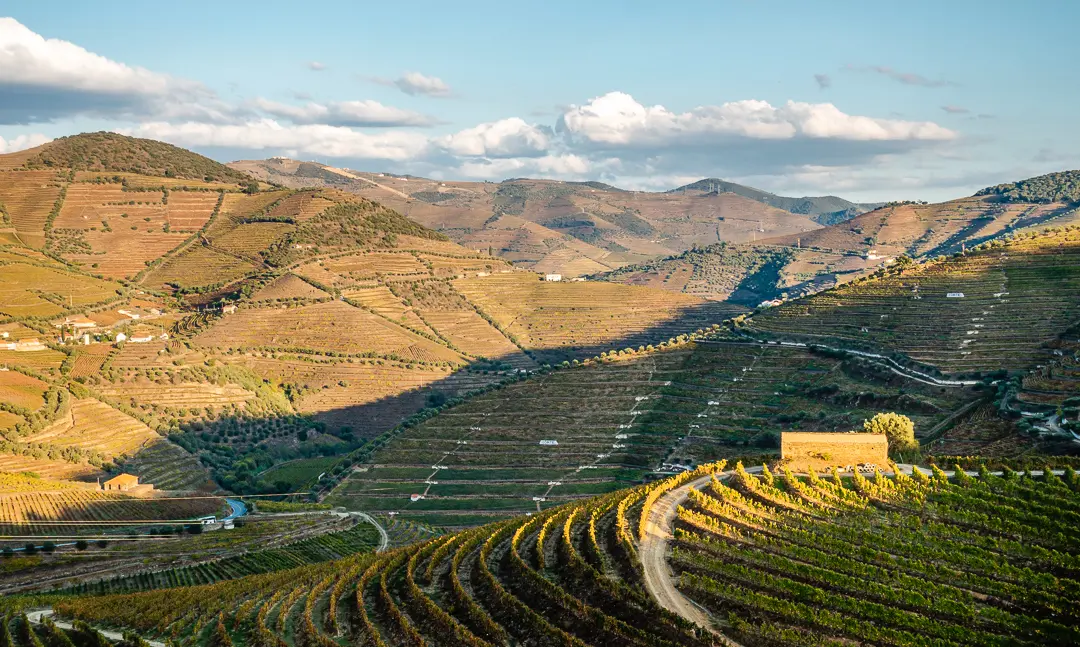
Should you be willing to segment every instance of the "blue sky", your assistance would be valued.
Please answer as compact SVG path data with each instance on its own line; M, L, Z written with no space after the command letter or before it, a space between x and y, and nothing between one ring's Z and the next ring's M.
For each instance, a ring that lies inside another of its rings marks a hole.
M1080 48L1070 28L1080 17L1080 2L1041 0L1018 6L1010 2L788 2L761 0L698 2L456 2L370 3L222 2L186 2L165 10L134 2L64 2L8 4L12 19L0 22L0 149L11 151L74 132L105 129L170 141L224 161L282 154L365 170L385 170L448 178L499 180L519 176L598 179L633 188L666 189L704 176L718 176L786 194L837 194L860 200L953 198L990 184L1080 165L1080 130L1076 126Z

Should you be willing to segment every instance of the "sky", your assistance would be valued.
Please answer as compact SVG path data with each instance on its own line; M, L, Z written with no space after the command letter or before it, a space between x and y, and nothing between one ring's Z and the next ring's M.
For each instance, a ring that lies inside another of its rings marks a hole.
M1075 0L975 1L734 0L647 2L635 0L370 3L326 0L316 3L190 1L173 5L101 0L93 2L5 2L0 19L0 152L12 152L78 132L106 130L167 141L224 161L281 155L360 170L415 174L438 179L501 180L515 176L599 181L638 190L665 190L705 177L718 177L786 195L837 195L860 201L915 199L939 201L971 194L984 186L1080 166L1080 132L1076 117L1080 94L1080 43L1073 32L1080 10Z

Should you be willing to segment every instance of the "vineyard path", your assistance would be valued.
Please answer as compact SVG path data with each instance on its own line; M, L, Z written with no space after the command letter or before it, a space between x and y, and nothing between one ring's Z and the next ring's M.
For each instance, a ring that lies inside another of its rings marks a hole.
M674 575L668 564L669 543L672 538L672 526L679 506L685 502L690 488L703 489L714 476L709 475L697 479L670 491L653 504L651 508L644 538L639 547L639 556L642 563L646 588L651 596L664 608L712 632L728 647L740 647L737 643L716 631L708 614L676 588ZM760 472L762 467L752 467L745 470L751 473ZM720 478L727 478L732 473L726 472L716 476Z

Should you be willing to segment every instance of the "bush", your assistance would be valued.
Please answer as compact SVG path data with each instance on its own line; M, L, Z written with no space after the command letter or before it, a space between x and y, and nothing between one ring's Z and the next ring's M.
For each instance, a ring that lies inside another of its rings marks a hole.
M916 449L920 446L914 436L914 423L906 416L891 412L876 414L873 419L864 422L864 431L870 433L887 435L890 451L907 451Z

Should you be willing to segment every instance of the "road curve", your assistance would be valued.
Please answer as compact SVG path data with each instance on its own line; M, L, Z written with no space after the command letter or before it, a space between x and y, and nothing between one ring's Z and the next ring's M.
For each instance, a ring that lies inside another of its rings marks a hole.
M387 532L384 527L368 514L363 512L354 512L351 513L364 519L368 522L375 526L380 536L380 543L375 552L379 553L386 551L389 546L389 537Z
M642 564L646 588L651 596L664 608L712 631L712 622L708 616L680 592L676 588L673 574L667 563L668 542L672 538L671 529L679 507L688 497L689 488L700 489L711 481L712 476L708 475L697 479L669 492L654 503L649 513L644 540L640 542L638 555Z

